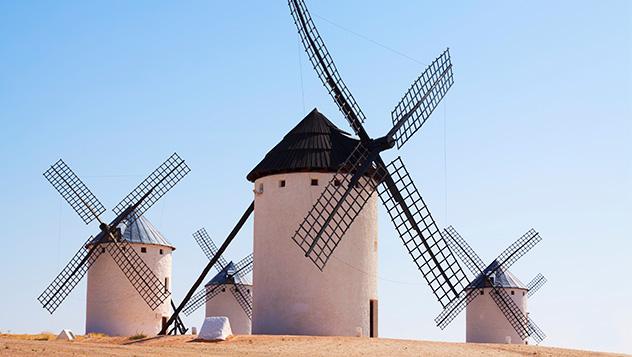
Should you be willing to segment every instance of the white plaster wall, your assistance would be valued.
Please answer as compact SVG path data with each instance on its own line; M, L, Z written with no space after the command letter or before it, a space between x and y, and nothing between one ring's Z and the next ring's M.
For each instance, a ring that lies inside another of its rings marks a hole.
M224 291L221 292L210 300L206 302L206 317L221 316L226 316L229 320L233 334L240 335L247 335L251 334L251 321L237 301L231 290L233 286L232 284L227 284L222 286ZM244 288L248 289L248 293L252 295L252 286L244 284ZM207 291L213 287L210 286L206 287Z
M151 309L138 293L107 251L97 259L88 272L86 319L86 333L103 333L113 336L129 336L139 333L149 336L156 335L162 327L162 317L171 315L170 297L155 310ZM166 276L169 280L168 290L171 291L172 253L172 248L166 246L139 244L131 244L140 256L163 284ZM146 247L147 253L141 253L140 247ZM163 249L163 255L159 254L159 249Z
M479 295L467 306L466 313L466 342L483 343L501 343L524 344L528 342L520 337L491 297L491 288L484 288L484 295ZM527 299L526 294L527 290L506 288L505 290L520 309L522 313L527 314ZM514 291L515 295L511 295L511 291Z
M335 335L356 336L359 327L363 336L369 336L369 299L377 299L377 194L373 195L347 232L334 252L322 273L292 239L293 234L334 174L330 173L293 173L267 176L255 181L256 190L263 184L265 192L255 195L254 238L254 263L253 280L257 287L253 293L253 321L252 330L254 334ZM311 186L311 179L319 179L319 186ZM286 187L279 187L279 180L286 180Z

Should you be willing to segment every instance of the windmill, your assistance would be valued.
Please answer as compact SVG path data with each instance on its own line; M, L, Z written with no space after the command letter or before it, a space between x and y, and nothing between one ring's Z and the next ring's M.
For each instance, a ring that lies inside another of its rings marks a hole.
M491 343L526 343L529 336L538 344L546 337L542 330L530 319L526 310L527 298L532 296L546 282L546 278L539 273L526 287L507 269L539 242L541 238L535 230L531 229L506 249L490 264L486 266L482 260L453 227L449 226L442 231L445 239L450 247L471 272L474 276L459 299L457 299L437 317L436 322L443 329L467 306L466 342Z
M250 334L251 330L252 306L251 285L246 282L245 276L252 271L253 262L251 253L236 263L229 262L220 254L217 262L214 266L218 272L210 281L191 298L185 306L183 311L188 317L200 307L206 304L206 316L227 316L231 324L231 330L237 334ZM193 234L196 241L208 259L212 260L218 251L216 246L204 228L202 228ZM229 289L230 293L225 290Z
M38 298L43 307L52 314L60 305L105 251L126 277L133 289L152 311L159 309L161 313L168 313L169 307L165 302L170 295L168 288L147 264L132 244L123 238L123 231L135 224L150 207L186 175L190 170L184 161L174 153L114 207L113 211L117 216L108 224L99 217L107 210L72 170L61 159L54 164L44 173L45 177L69 204L87 225L95 219L99 222L100 231L95 237L91 236L81 247L64 268ZM113 293L111 299L122 298L126 296ZM132 319L129 323L133 324L137 322ZM183 329L183 325L179 322L179 328Z
M222 244L217 250L204 268L183 299L177 307L173 303L174 309L172 314L163 325L162 329L160 330L159 335L164 335L168 333L172 324L176 325L172 329L177 328L180 319L179 315L189 303L197 289L199 288L206 276L214 265L220 260L221 256L239 232L254 210L254 201L249 205Z
M360 140L358 144L327 185L292 237L304 253L320 270L324 270L338 244L376 190L385 206L406 249L437 299L444 308L457 299L467 283L466 277L454 256L444 241L431 214L402 161L400 156L387 165L379 154L396 146L399 150L421 128L453 83L452 67L449 50L445 50L421 75L411 86L391 113L393 126L383 137L371 138L362 125L365 116L343 81L303 1L299 0L290 0L289 5L302 42L310 60L322 82Z

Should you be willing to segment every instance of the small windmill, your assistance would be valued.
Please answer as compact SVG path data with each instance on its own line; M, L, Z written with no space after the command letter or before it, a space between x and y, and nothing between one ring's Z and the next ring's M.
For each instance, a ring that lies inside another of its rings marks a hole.
M336 247L372 195L377 190L406 249L438 300L444 308L457 299L467 283L467 279L457 261L443 239L432 216L399 156L388 165L381 158L380 153L396 146L400 149L421 128L453 83L452 66L449 51L445 50L421 75L411 86L391 114L393 126L383 137L371 138L362 126L365 116L342 80L303 0L289 0L289 6L306 52L320 79L360 140L354 150L331 180L306 216L292 238L305 254L319 269L323 270Z
M134 223L159 199L186 175L190 170L183 160L174 153L112 209L116 216L108 225L99 217L106 210L102 204L70 168L60 159L44 173L45 177L87 224L96 219L99 223L100 232L95 237L91 236L80 248L61 272L38 298L43 307L52 314L70 293L102 254L107 252L151 310L154 310L165 303L170 294L169 290L147 265L128 241L122 238L122 232ZM183 327L179 322L179 328Z
M435 320L440 328L444 328L467 306L467 321L466 338L467 342L500 343L525 343L530 336L536 343L540 343L546 336L540 328L530 319L526 310L526 299L531 296L547 281L540 273L525 287L508 269L521 257L533 247L541 241L541 236L535 230L531 229L506 249L487 267L482 260L453 227L449 226L443 232L445 239L450 247L471 272L474 277L459 298L449 305ZM491 308L494 304L498 309ZM515 291L520 292L516 296Z
M236 264L232 261L228 262L220 253L217 263L214 265L218 272L207 284L189 299L183 311L188 316L206 303L207 309L207 316L214 316L218 314L229 317L231 328L236 334L250 334L250 321L252 317L252 306L251 285L246 282L245 276L252 271L253 261L251 253ZM204 228L202 228L193 234L196 241L208 259L212 260L218 251L216 246ZM233 302L237 303L243 312L238 316L234 311ZM222 301L217 303L220 307L212 308L211 299L219 300L221 296ZM233 296L225 297L221 295L228 288ZM242 317L244 313L248 321L244 321Z

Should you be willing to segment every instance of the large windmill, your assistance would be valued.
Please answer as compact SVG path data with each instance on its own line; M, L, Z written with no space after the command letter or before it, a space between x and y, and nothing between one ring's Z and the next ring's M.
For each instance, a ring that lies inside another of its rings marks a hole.
M53 165L43 174L46 178L78 214L87 225L95 219L99 222L100 231L95 237L91 236L80 248L60 273L38 298L43 307L52 314L59 306L102 255L107 252L111 259L129 281L134 291L151 310L159 311L159 315L155 313L146 314L152 321L157 319L158 324L154 331L143 331L147 333L156 333L161 323L161 316L168 314L171 307L167 301L170 294L166 280L156 276L155 272L138 253L145 253L134 244L122 237L127 227L133 227L150 207L186 175L190 170L184 161L175 152L131 192L117 204L113 210L116 216L108 225L99 216L105 212L104 206L68 166L61 159ZM110 286L110 301L130 297L129 292ZM139 321L138 316L131 316L130 324L143 325L144 321ZM184 327L179 322L178 327ZM159 254L165 253L160 249Z
M453 83L452 66L449 51L445 50L422 74L411 86L391 114L393 126L383 137L371 138L363 127L365 116L342 80L303 0L290 0L289 4L304 47L320 79L360 140L358 144L328 184L292 238L305 254L319 269L323 270L341 240L376 189L409 254L441 305L445 308L460 295L467 283L466 277L452 253L444 241L432 216L402 161L399 157L387 165L379 153L397 146L399 150L421 128Z
M474 276L462 294L460 299L456 299L435 321L443 330L467 305L466 342L489 343L526 343L530 336L537 344L546 337L542 330L530 319L527 310L527 298L531 297L546 282L546 278L539 273L526 287L507 269L541 240L539 233L532 229L527 232L505 250L487 266L471 247L453 227L444 228L443 234L448 244L455 253L468 268Z
M253 261L251 253L236 263L227 260L220 254L217 263L214 265L218 273L187 302L183 311L188 317L201 306L206 305L206 316L228 316L232 331L237 334L251 334L252 304L252 285L247 283L246 275L252 271ZM212 260L218 251L217 247L203 227L192 235L208 259Z

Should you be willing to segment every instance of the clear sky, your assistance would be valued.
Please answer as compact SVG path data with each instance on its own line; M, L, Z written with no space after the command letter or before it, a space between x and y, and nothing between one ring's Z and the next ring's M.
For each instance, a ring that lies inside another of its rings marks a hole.
M367 115L366 130L376 136L389 130L390 112L410 84L446 46L451 48L456 84L423 129L402 150L385 153L386 160L401 155L441 227L452 223L485 260L490 260L532 226L545 239L511 269L525 283L540 272L550 280L529 303L530 315L547 334L545 345L632 353L631 220L632 10L628 1L430 2L407 1L379 2L326 0L307 2L345 81ZM1 259L0 330L18 332L57 331L65 327L83 333L85 309L85 280L52 317L35 301L38 295L97 226L86 226L43 178L41 173L61 156L110 209L174 150L192 167L192 173L148 212L148 216L175 246L173 291L179 301L206 261L190 234L204 225L219 243L252 199L251 185L244 176L314 106L343 129L350 129L308 64L285 1L248 2L64 1L4 1L0 5L0 145L2 156L0 184L3 254ZM379 215L380 248L379 269L380 329L381 336L462 342L464 335L463 315L442 332L432 322L441 309L405 252L383 208ZM229 259L250 253L253 227L250 221L228 252ZM185 322L200 326L203 310Z

